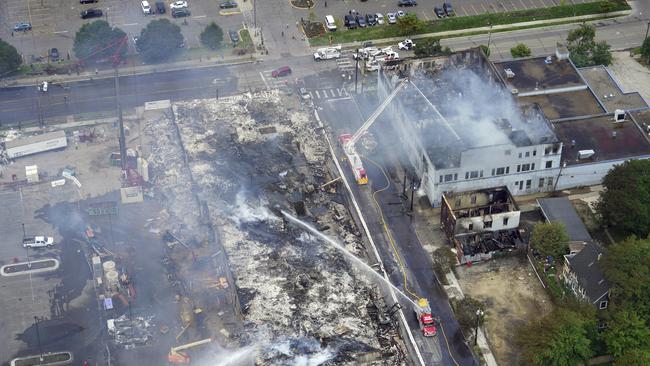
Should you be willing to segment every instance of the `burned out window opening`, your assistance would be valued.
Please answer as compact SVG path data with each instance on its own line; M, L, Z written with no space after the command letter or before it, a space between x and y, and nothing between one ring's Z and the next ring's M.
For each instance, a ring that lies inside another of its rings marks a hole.
M508 217L504 217L503 220L503 226L507 226L508 224L509 217L508 219Z
M539 181L538 188L543 188L544 186L545 179L543 178L539 178Z
M531 179L527 179L529 180L526 180L526 189L530 189L532 184L532 180Z
M550 147L546 147L544 153L544 155L549 155L551 151L551 148Z
M475 195L472 195L471 198L471 204L476 204L477 198Z
M555 154L557 154L559 151L559 145L554 145L552 149L552 153Z
M534 149L532 153L532 156L536 156L536 149Z
M491 220L486 220L488 221L484 221L484 228L491 228L492 226L493 221Z
M470 223L468 226L468 230L471 231L473 230L473 223Z
M554 178L552 177L547 177L547 186L551 187L552 185L553 187Z

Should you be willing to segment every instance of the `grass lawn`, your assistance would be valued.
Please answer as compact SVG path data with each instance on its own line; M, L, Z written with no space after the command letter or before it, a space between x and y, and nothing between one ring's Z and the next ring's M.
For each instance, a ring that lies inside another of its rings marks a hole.
M562 5L546 8L484 14L473 16L454 17L426 22L424 27L414 34L432 33L475 28L493 25L503 25L530 21L562 18L585 15L598 14L615 11L627 10L631 7L623 1L614 1L602 0L596 2L571 5ZM310 39L310 44L313 46L329 44L329 37L332 37L332 43L344 43L402 36L397 25L385 25L349 30L339 27L339 31Z
M253 42L248 29L243 29L239 31L240 39L240 41L237 47L246 49L254 47Z

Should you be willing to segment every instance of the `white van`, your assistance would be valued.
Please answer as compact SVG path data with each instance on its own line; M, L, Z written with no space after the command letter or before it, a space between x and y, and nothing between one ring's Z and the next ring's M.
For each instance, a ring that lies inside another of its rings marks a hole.
M337 27L335 23L335 21L332 15L326 15L325 19L325 23L326 27L329 31L336 31Z
M144 14L152 14L151 6L147 0L143 0L142 2L141 0L141 7Z

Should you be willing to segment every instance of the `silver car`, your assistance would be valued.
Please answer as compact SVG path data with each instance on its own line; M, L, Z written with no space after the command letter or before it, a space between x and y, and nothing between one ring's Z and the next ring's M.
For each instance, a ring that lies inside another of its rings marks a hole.
M395 24L397 21L397 17L396 13L387 13L387 17L389 25L390 24Z

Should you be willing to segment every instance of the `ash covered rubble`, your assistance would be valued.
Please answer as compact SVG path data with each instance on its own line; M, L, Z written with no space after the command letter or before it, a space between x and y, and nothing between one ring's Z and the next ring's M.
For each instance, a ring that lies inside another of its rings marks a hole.
M401 364L405 363L404 348L393 322L380 322L378 314L385 306L377 288L365 280L336 250L305 233L286 224L279 213L280 209L295 210L327 235L338 239L354 254L364 258L364 252L359 233L349 215L340 193L331 185L324 190L319 187L331 179L327 169L327 149L321 132L305 110L289 107L276 90L212 100L201 100L178 103L173 107L175 120L188 158L189 172L183 167L183 158L170 153L165 144L179 144L172 139L156 138L158 158L151 160L160 171L172 169L179 174L163 173L155 184L171 184L164 197L180 199L192 195L193 188L210 213L210 219L226 252L229 265L233 272L245 328L241 333L240 345L258 342L259 350L255 364L285 364L305 360L328 364ZM188 227L197 227L186 221L201 219L195 214L179 218ZM188 211L177 206L170 212L174 217ZM185 180L180 175L192 176Z

